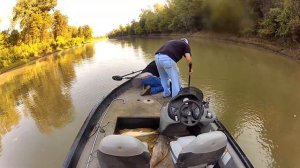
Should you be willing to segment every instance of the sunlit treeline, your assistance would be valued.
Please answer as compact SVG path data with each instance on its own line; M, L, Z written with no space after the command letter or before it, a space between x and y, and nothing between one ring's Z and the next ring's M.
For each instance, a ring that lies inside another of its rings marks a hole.
M74 68L75 64L79 64L84 60L94 56L95 53L94 46L90 44L84 47L79 47L64 53L60 53L56 56L45 57L46 61L42 60L35 63L8 73L0 77L0 93L1 97L0 102L0 140L7 133L11 131L14 127L18 125L22 116L30 116L35 122L40 132L48 134L59 128L64 127L65 125L73 120L72 108L73 108L70 92L72 81L74 81L76 77ZM1 143L0 145L0 153L1 151Z
M92 38L92 29L87 25L77 27L68 25L68 17L64 15L56 8L57 0L18 0L13 10L13 16L10 28L0 33L0 70L4 68L4 69L13 65L21 64L37 57L40 57L46 54L59 50L79 45Z
M133 35L141 35L157 33L184 32L198 32L196 31L206 30L218 32L227 32L242 35L253 35L270 38L280 38L300 42L300 0L189 0L170 0L164 5L155 5L153 9L147 9L142 11L138 21L134 20L130 23L126 25L121 25L116 29L112 31L107 35L110 37Z

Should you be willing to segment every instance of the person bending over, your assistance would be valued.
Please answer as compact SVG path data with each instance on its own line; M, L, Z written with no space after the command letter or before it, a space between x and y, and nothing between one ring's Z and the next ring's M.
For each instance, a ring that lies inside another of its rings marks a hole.
M185 38L183 38L179 40L172 40L167 42L155 52L155 60L159 74L161 79L161 83L164 90L163 95L165 97L171 96L173 97L177 95L180 90L181 86L181 85L179 77L179 70L177 66L177 62L184 56L187 62L187 63L191 65L192 63L191 50L189 45L189 41ZM171 92L168 83L169 79L171 80L172 84L172 94ZM190 76L192 72L192 70L191 69Z
M135 87L139 87L142 85L143 85L143 89L140 94L141 95L143 96L149 94L155 94L159 93L163 91L163 86L162 88L161 82L155 61L153 61L147 65L145 69L143 69L140 75L139 75L134 79L133 79L132 83Z

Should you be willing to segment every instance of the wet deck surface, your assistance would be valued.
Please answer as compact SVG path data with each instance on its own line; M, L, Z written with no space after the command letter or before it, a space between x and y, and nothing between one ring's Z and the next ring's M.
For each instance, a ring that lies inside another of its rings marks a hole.
M78 163L77 167L83 168L87 167L89 155L93 150L88 167L91 168L100 168L97 157L96 149L97 149L99 144L103 137L114 133L116 123L118 117L160 117L160 111L161 107L167 103L170 100L162 97L162 94L153 95L145 96L139 96L141 89L137 88L131 88L112 102L103 115L100 119L99 122L101 126L106 132L99 132L97 139L95 139L96 135L91 136L84 149L80 159ZM155 167L160 168L164 168L173 167L173 164L169 155ZM94 149L92 150L94 143L95 145ZM96 143L93 142L96 141Z

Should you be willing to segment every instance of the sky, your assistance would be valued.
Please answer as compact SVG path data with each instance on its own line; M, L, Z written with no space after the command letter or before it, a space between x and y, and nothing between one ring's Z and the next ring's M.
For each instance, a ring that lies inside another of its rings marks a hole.
M121 24L126 25L124 24L130 23L133 19L137 19L142 9L149 8L153 7L154 4L159 3L166 3L167 0L58 0L57 10L58 8L63 14L68 16L69 23L70 25L79 26L87 24L91 26L94 32L94 36L102 36L111 31L112 29L117 28ZM15 4L16 4L16 0L0 0L0 18L2 21L0 24L0 30L8 29L12 15L12 11Z

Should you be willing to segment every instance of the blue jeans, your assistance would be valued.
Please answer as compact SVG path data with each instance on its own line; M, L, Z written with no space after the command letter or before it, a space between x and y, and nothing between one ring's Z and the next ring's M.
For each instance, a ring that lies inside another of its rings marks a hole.
M180 91L181 85L179 77L179 70L175 61L172 60L169 56L162 54L158 54L156 55L155 56L155 60L158 70L161 79L161 83L164 90L163 96L165 97L170 96L171 93L169 87L168 83L169 79L171 79L172 85L172 97L175 97L178 93Z
M157 77L149 77L142 80L142 82L143 85L150 85L151 89L150 90L150 94L156 94L163 91L163 88L161 84L161 80Z

